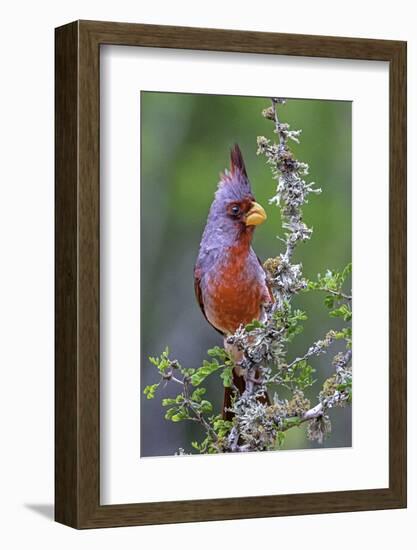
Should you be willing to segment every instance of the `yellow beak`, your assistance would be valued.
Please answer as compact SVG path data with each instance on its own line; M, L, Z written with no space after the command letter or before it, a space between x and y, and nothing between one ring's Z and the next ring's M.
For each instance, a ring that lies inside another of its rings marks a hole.
M245 222L247 226L254 225L260 225L268 218L264 209L259 203L253 202L251 208L247 214Z

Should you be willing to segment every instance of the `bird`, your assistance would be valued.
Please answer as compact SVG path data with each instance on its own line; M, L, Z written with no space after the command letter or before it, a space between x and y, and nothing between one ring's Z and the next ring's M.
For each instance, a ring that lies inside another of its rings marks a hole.
M194 268L194 286L196 299L207 322L224 337L224 347L234 361L232 388L225 387L222 411L223 420L231 420L234 415L230 412L233 396L244 393L246 387L242 369L238 366L243 354L227 343L227 338L235 332L241 325L245 326L255 320L264 321L266 314L265 309L274 299L262 264L252 247L252 240L256 227L265 222L267 217L264 209L254 198L242 153L239 147L237 143L230 150L230 170L226 169L221 173L214 199L210 207ZM270 403L266 393L263 402Z

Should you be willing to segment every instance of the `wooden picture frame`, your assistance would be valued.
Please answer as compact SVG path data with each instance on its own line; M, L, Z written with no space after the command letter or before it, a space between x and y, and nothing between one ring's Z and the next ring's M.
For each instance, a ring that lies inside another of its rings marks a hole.
M55 459L55 521L77 528L91 528L322 513L399 508L406 507L406 93L406 42L268 33L87 21L77 21L56 29L56 66L56 276ZM100 441L99 268L99 66L100 46L105 44L313 57L389 61L390 107L389 226L389 488L318 493L115 505L100 505L99 490L100 485L99 450Z

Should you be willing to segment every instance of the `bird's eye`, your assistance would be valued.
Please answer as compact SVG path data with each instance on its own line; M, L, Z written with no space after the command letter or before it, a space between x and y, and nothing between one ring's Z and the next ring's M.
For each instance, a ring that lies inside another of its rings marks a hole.
M234 205L231 209L232 214L236 216L240 213L240 207L238 205Z

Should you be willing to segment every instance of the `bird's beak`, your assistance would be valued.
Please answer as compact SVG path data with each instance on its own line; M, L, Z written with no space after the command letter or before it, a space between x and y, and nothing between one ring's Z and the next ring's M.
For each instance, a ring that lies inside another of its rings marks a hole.
M267 216L265 211L263 207L259 204L253 201L251 208L247 214L245 222L247 226L255 225L254 226L262 224L266 220Z

